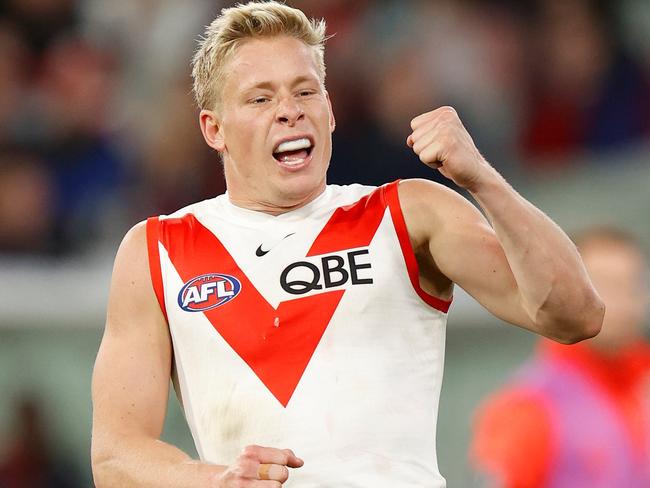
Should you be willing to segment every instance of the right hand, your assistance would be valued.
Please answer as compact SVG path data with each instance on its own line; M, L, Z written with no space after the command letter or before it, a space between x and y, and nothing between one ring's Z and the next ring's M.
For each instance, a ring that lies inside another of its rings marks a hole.
M299 458L289 449L280 449L251 445L245 447L235 463L231 465L223 472L215 477L213 488L239 488L243 487L258 488L280 488L289 476L288 467L297 468L304 464L303 460Z

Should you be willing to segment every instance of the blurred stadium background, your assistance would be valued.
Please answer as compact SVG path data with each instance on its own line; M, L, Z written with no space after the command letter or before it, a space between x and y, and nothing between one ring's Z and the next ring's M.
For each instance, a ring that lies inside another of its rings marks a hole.
M112 260L121 236L134 222L222 192L225 186L217 157L203 144L190 94L189 61L197 35L227 2L192 0L4 0L0 5L0 487L23 469L42 473L43 487L92 486L89 461L91 409L90 382L92 365L101 336ZM577 0L500 1L442 0L415 1L295 0L289 3L326 20L333 35L327 46L328 83L337 119L330 182L379 184L396 178L432 177L405 145L411 117L446 103L455 106L484 154L521 192L571 232L593 223L614 223L634 233L650 249L650 2L643 0L599 1ZM482 397L506 379L510 370L527 356L534 344L533 335L499 324L459 291L450 315L446 372L440 411L438 440L440 465L451 487L481 487L466 460L473 410ZM172 398L165 437L193 453L192 442L178 407Z

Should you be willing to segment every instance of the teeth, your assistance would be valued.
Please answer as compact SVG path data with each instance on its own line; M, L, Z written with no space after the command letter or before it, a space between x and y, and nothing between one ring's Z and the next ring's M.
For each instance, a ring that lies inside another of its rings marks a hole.
M311 147L311 142L306 138L302 138L300 139L292 140L281 143L277 148L275 152L281 152L294 151Z

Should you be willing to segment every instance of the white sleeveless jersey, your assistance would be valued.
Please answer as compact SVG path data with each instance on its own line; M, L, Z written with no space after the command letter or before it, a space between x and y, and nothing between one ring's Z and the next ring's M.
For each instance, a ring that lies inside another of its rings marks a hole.
M235 207L225 194L190 206L171 215L148 220L147 231L152 280L156 294L169 324L173 345L176 389L202 461L231 465L246 444L292 449L306 464L292 471L285 487L306 488L445 487L445 481L438 471L435 445L438 402L443 372L446 314L450 303L428 295L419 287L418 270L399 203L396 182L378 188L356 185L327 187L323 194L302 208L276 216Z

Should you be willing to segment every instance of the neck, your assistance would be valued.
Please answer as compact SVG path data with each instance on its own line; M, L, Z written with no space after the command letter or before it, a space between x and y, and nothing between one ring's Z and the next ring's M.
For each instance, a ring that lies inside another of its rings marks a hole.
M305 206L321 195L325 189L324 183L314 191L306 195L299 198L274 201L266 200L258 198L250 198L245 196L241 196L236 194L228 193L229 201L234 205L249 210L276 216L296 210Z

